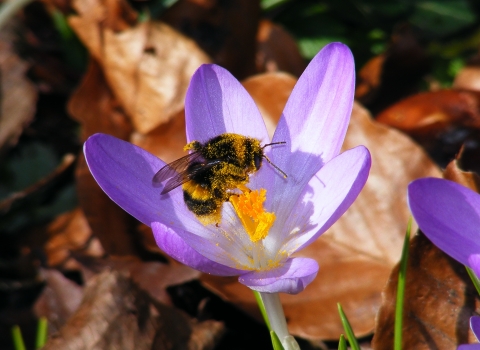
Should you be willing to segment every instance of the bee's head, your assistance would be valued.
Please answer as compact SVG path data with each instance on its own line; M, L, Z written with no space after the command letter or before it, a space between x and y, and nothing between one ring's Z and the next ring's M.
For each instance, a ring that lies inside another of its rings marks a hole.
M255 170L258 171L262 165L263 158L265 157L265 156L263 152L263 148L259 150L261 151L259 152L255 152L254 155L254 160Z

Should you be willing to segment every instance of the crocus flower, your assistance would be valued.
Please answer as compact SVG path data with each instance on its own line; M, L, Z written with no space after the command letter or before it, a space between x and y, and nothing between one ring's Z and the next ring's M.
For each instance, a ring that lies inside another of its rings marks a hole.
M314 259L292 256L297 252L314 241L334 223L354 201L367 180L371 162L368 150L363 145L339 154L347 128L352 107L354 88L354 63L350 50L344 44L336 43L327 46L314 58L299 79L286 105L271 141L258 108L241 84L227 70L215 65L203 65L194 74L187 92L185 106L187 140L203 143L220 134L233 133L259 139L262 145L272 142L285 142L285 144L264 148L265 155L279 168L287 174L286 179L266 161L257 172L251 174L247 186L252 192L245 191L238 202L231 200L223 204L220 223L205 226L185 205L181 186L165 195L160 195L161 189L152 186L153 175L166 164L153 155L133 145L104 134L95 134L87 140L84 147L87 163L96 181L112 200L140 221L151 227L158 246L166 253L182 263L206 273L224 276L238 275L240 282L252 289L265 294L282 292L295 294L303 290L316 276L319 267ZM280 339L285 336L279 328L272 325ZM279 303L267 298L266 305Z
M477 341L480 341L480 317L478 316L474 316L470 318L470 327L477 339ZM460 345L457 350L480 350L480 344L476 344Z
M410 209L421 230L437 247L456 260L472 269L476 275L480 277L480 195L473 191L452 181L435 178L422 178L414 181L408 185L408 198Z

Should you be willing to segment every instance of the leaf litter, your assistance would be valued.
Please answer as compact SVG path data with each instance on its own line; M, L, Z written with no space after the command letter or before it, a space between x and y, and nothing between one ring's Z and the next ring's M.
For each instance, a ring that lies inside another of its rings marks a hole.
M55 64L40 65L35 57L32 71L10 42L1 45L2 114L0 118L0 155L3 161L30 131L27 126L42 115L35 115L37 100L60 91L68 98L68 114L81 125L73 134L79 144L94 133L104 132L134 143L168 161L182 157L185 143L184 99L191 75L200 64L212 62L223 65L239 78L255 100L272 135L287 97L306 64L295 42L299 32L292 36L276 20L290 23L285 14L292 5L284 1L267 20L261 16L261 2L233 2L180 0L152 18L121 0L48 2L48 13L59 8L91 57L79 82L62 66L56 79ZM398 260L409 215L405 188L411 180L427 176L441 177L439 166L445 167L444 176L472 187L479 180L458 168L478 172L478 81L474 62L460 70L451 88L437 88L441 84L425 74L432 71L432 51L407 24L394 29L386 50L378 56L369 52L369 61L359 72L355 103L344 149L363 144L371 150L373 162L370 178L356 202L332 228L302 253L319 261L320 271L315 281L298 296L281 296L291 333L303 339L302 348L337 347L323 340L337 340L342 330L335 303L341 302L357 336L363 337L375 349L391 349L393 307ZM33 187L23 187L14 201L22 206L38 188L68 176L77 189L78 207L15 233L16 237L0 235L5 253L0 259L8 268L0 268L0 282L7 294L20 291L29 314L16 319L21 326L32 324L32 316L47 316L52 330L47 348L159 348L217 349L239 347L242 327L227 318L217 320L208 316L219 315L216 294L242 311L228 311L257 325L259 313L250 291L230 279L202 275L166 257L153 241L150 230L136 222L108 199L93 181L79 148L75 174L58 176L64 164ZM463 268L435 248L420 232L411 240L411 257L408 268L404 348L449 348L474 340L467 319L478 310L478 298ZM27 31L28 44L41 48L42 34ZM16 307L11 302L0 310L1 321ZM10 344L6 327L1 326L0 343ZM52 49L41 54L50 62L59 62ZM433 90L420 92L419 84L426 81ZM203 296L213 292L209 297L194 298L196 292ZM58 127L58 133L71 133ZM49 193L57 186L46 186ZM335 7L316 11L335 11ZM19 20L32 21L27 15Z

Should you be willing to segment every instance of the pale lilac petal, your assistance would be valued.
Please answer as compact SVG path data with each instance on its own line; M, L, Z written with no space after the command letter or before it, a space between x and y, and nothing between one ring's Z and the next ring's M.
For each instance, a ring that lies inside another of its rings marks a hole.
M234 269L227 266L216 263L206 258L193 249L170 228L158 222L154 222L151 227L157 244L164 252L176 260L188 266L205 273L221 276L233 276L240 275L246 271Z
M254 101L242 85L225 69L216 65L208 64L200 67L193 76L187 92L185 105L187 141L197 140L203 143L216 136L228 132L257 138L264 143L268 143L269 137L262 117Z
M480 350L480 344L476 343L478 344L470 344L462 345L458 346L457 350Z
M307 258L293 258L288 260L281 266L275 269L260 271L253 271L245 274L239 277L239 282L254 290L259 292L276 293L281 292L291 294L296 294L304 290L307 285L313 281L317 274L319 268L318 264L315 260Z
M480 253L480 195L465 187L451 181L435 178L423 178L412 182L408 187L408 200L411 211L420 228L429 239L438 247L446 253L464 265L469 265L469 257Z
M283 179L278 173L273 176L263 173L257 175L266 179L258 180L266 185L267 192L275 193L275 198L270 198L270 202L283 204L296 199L312 176L327 162L338 154L341 148L348 125L352 109L354 92L355 74L353 57L348 47L340 43L333 43L328 45L316 55L297 82L287 103L274 135L272 142L286 141L287 145L280 145L266 150L269 158L288 175L288 180Z
M369 151L363 146L359 146L341 154L330 161L313 177L305 188L302 195L289 212L284 212L283 206L279 215L288 215L286 221L278 221L278 228L274 225L273 232L282 233L274 238L284 244L283 248L275 244L275 249L285 251L290 254L303 248L315 240L340 218L355 200L367 181L371 163L371 157Z
M217 228L213 225L217 229L212 229L208 231L201 231L193 232L182 230L178 230L174 231L190 246L193 247L196 251L210 260L214 261L222 265L228 266L234 269L243 270L251 268L251 259L245 247L241 243L240 239L236 237L230 232L223 231L222 227Z

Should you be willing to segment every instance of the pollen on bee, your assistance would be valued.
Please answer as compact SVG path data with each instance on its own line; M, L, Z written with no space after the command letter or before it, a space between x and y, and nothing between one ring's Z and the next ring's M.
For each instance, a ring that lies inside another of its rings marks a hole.
M267 237L268 233L276 218L275 214L273 213L266 212L263 205L266 199L266 190L263 189L251 191L245 191L238 195L232 195L229 200L232 204L236 213L237 214L249 237L252 242L257 242Z

